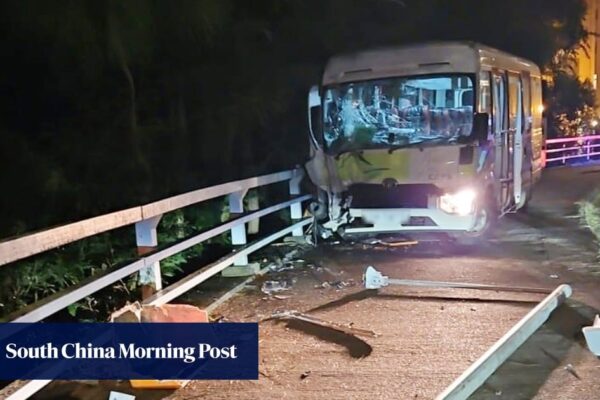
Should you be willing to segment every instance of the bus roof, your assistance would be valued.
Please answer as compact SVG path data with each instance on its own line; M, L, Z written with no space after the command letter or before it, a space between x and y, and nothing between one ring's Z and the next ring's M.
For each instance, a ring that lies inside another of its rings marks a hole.
M326 85L396 76L401 76L446 73L476 73L482 70L488 70L496 68L518 72L525 71L535 76L540 76L540 70L533 62L487 46L473 42L430 42L404 46L383 48L363 51L355 53L335 56L328 61L324 72L322 84Z

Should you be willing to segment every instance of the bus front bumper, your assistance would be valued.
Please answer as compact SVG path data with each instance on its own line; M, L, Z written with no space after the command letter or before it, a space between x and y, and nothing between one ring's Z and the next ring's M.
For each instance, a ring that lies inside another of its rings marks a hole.
M344 229L346 233L402 232L470 232L473 228L475 224L475 215L473 214L463 216L455 214L450 214L436 208L394 208L390 209L352 208L349 210L351 218L363 220L361 226L349 226Z

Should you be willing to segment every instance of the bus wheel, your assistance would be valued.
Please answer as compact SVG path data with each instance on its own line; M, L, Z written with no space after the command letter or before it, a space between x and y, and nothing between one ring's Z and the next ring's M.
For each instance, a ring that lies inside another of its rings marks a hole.
M526 190L523 191L522 194L520 201L516 208L518 212L525 213L528 211L528 206L533 194L533 180L532 171L529 172L530 183Z
M498 211L493 198L490 194L488 194L484 203L477 212L475 222L472 231L463 233L456 237L455 241L457 245L470 247L481 244L486 240L491 237L494 230L497 224L498 216Z

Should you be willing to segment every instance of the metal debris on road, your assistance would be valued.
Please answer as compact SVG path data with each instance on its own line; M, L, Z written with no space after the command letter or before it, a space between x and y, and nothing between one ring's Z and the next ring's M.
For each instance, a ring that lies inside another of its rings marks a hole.
M307 378L311 373L311 371L309 370L304 372L300 375L300 380L303 380Z
M287 281L265 281L261 287L261 291L266 294L271 295L275 293L291 289L291 284Z
M321 326L341 331L348 334L362 336L377 337L380 335L372 331L355 327L351 325L345 325L330 321L328 321L294 310L287 310L273 313L267 320L274 319L292 319L310 323Z
M559 277L560 276L556 274L553 274L549 275L549 278L554 279L558 279Z
M575 370L572 364L568 364L563 368L572 375L579 380L581 380L581 378L577 372Z
M356 282L352 279L348 279L347 281L340 281L342 280L334 281L327 281L323 282L319 285L316 285L315 288L325 288L323 289L331 288L335 288L336 290L340 290L349 287L355 286Z
M394 285L421 287L436 288L449 288L470 289L496 291L534 293L548 294L553 291L543 288L520 287L510 286L505 286L459 282L430 281L420 280L393 279L383 275L372 266L368 266L363 277L365 289L379 289L387 286L391 284Z
M379 245L389 247L401 247L417 245L419 242L415 240L409 240L395 241L389 242L378 239L373 239L375 240L371 240L368 244L373 245Z

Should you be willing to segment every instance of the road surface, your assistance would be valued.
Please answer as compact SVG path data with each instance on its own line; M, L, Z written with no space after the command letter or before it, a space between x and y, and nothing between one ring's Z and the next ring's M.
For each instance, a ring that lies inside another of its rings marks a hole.
M590 195L593 189L600 186L600 165L575 168L557 168L545 171L527 214L512 215L502 221L495 239L467 254L458 254L451 248L434 243L421 244L408 250L379 248L361 244L328 244L296 255L295 268L268 275L217 309L216 313L231 321L261 321L277 311L299 310L326 320L374 331L379 337L355 337L305 323L284 321L263 321L260 325L260 379L256 381L196 381L175 392L136 393L138 398L205 399L432 399L446 387L545 296L538 294L505 293L464 290L388 287L376 292L363 290L360 282L365 266L372 265L390 277L553 288L562 283L571 283L575 295L471 397L475 399L600 399L600 362L586 350L580 328L590 323L596 309L600 309L600 271L594 238L573 217L577 212L576 202ZM264 280L287 281L292 288L270 297L259 290ZM179 300L202 305L209 300L205 289L201 288ZM47 392L37 398L49 398Z

